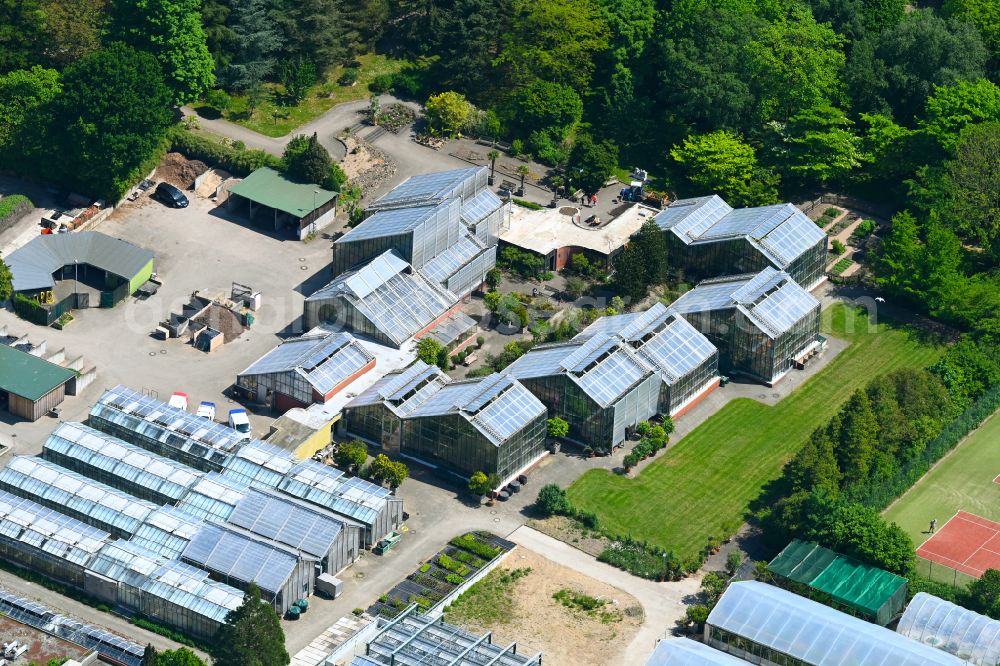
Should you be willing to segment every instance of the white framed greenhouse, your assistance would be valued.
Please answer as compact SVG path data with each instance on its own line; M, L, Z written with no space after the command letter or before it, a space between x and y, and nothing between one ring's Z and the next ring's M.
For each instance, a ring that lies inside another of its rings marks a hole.
M1000 663L1000 622L924 592L919 592L913 598L903 614L897 626L898 633L911 639L946 652L977 666L994 666Z
M657 644L652 654L646 662L645 666L746 666L749 662L732 656L701 643L687 638L661 639Z

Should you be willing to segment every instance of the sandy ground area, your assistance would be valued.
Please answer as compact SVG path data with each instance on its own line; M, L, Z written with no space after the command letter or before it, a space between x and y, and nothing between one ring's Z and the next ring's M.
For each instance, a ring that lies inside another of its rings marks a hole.
M638 601L626 592L565 567L521 546L514 551L500 566L507 569L531 568L531 573L517 582L514 594L514 608L509 622L487 627L466 627L475 632L494 631L493 642L505 645L517 640L519 653L530 654L542 650L546 666L603 666L620 662L621 656L643 623L643 610ZM590 613L564 606L552 596L564 588L610 602L602 608L606 611L604 622L600 612Z
M345 142L347 149L347 154L340 165L348 179L353 179L383 162L372 154L364 144L360 144L354 137L346 137ZM356 152L353 151L360 146L360 149Z

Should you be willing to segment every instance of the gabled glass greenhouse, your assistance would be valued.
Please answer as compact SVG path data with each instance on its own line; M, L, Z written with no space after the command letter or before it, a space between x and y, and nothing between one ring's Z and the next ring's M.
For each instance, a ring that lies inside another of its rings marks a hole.
M1000 622L924 592L919 592L911 600L897 626L896 631L903 636L955 656L974 666L995 666L1000 663Z
M646 662L645 666L745 666L750 663L742 659L737 658L696 641L685 638L661 639L657 644L652 654Z

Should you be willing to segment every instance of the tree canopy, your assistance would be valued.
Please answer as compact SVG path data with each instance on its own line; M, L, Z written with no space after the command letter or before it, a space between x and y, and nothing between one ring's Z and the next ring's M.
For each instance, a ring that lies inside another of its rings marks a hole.
M213 642L213 666L287 666L290 662L290 658L285 648L285 639L277 613L269 603L262 602L259 588L251 582L245 593L245 598L241 605L228 613L225 624L220 627Z

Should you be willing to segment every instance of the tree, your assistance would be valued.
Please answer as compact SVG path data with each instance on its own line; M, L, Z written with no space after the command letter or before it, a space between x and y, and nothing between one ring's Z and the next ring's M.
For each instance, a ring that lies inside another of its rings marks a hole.
M469 490L474 494L478 496L482 496L487 494L493 490L495 486L491 481L490 477L480 470L471 475L468 485Z
M286 146L283 157L286 164L288 173L292 178L304 183L324 184L329 179L333 162L327 150L318 142L318 135L315 133L308 137L300 135L293 138Z
M155 662L155 666L206 666L205 662L199 658L196 654L187 648L181 648L175 650L167 651L160 654Z
M823 488L835 495L839 492L842 477L835 453L835 446L828 428L823 427L816 430L805 445L786 466L785 475L791 483L793 492L801 490L810 491L815 488Z
M400 462L393 461L384 454L378 454L373 460L369 467L369 471L373 479L378 482L388 482L391 488L395 489L399 487L405 479L409 477L409 471L406 465Z
M228 24L232 39L228 42L229 60L224 69L222 79L230 89L246 93L254 90L276 69L276 55L281 45L281 38L269 16L266 0L230 0L231 11L229 15Z
M877 284L891 293L911 298L918 297L924 287L915 271L921 251L919 229L916 218L908 211L902 211L892 218L889 233L883 241L875 254L873 264L875 271Z
M583 278L575 275L569 275L565 280L564 292L572 299L577 299L581 297L586 290L587 285Z
M290 662L290 658L285 648L285 640L278 615L270 604L261 601L260 590L255 584L251 583L246 590L242 605L226 614L225 622L219 629L212 644L213 666L287 666Z
M556 439L567 437L569 430L569 425L567 421L559 417L552 417L547 420L547 434L549 438Z
M46 60L57 68L63 68L98 49L107 14L106 10L107 0L42 0L42 10L45 16L45 52Z
M49 149L61 158L52 161L48 168L66 185L115 202L145 171L158 148L172 119L170 109L172 94L164 82L160 66L153 57L120 43L113 43L67 68L62 78L63 92L53 100L49 136L53 139Z
M824 187L835 182L841 182L854 170L861 166L860 140L853 131L853 124L841 110L825 102L821 102L796 113L779 132L781 142L775 161L799 182L809 185L816 183Z
M871 470L878 441L878 422L873 411L869 397L863 390L857 390L842 411L843 417L837 454L839 466L844 475L844 483L855 483L867 478Z
M539 80L534 80L526 85L514 90L505 106L503 113L506 123L514 133L526 137L535 132L542 132L555 142L562 141L579 123L583 114L583 103L579 94L570 86Z
M32 147L28 145L35 143L33 134L40 135L44 132L38 131L38 117L40 109L52 101L61 90L59 74L54 70L35 66L28 70L17 70L0 76L0 161L14 166L32 152Z
M844 36L851 42L855 42L870 34L878 34L897 25L903 17L906 4L904 0L807 0L817 21L821 23L830 23L836 32Z
M0 64L0 74L6 73L12 70L28 68L35 64L39 64L40 45L44 44L44 31L46 17L39 0L0 0Z
M544 518L555 515L566 515L571 513L571 507L565 490L554 484L547 484L540 489L535 505Z
M788 17L765 28L746 46L746 55L759 100L759 118L785 120L802 110L825 100L837 101L843 95L840 74L846 61L841 48L844 40L827 25L817 23L808 9L793 6Z
M429 365L438 365L438 361L440 357L443 346L435 339L431 337L424 337L419 340L417 347L417 358Z
M754 206L771 204L777 201L777 177L770 171L759 166L755 149L743 141L739 135L726 130L719 130L708 134L688 136L681 145L675 146L670 152L671 157L684 168L686 178L695 189L691 193L699 195L717 193L734 207Z
M945 0L942 9L945 16L953 17L970 22L978 28L983 37L984 41L992 51L995 57L1000 56L1000 5L990 0Z
M490 161L490 176L489 178L491 183L493 182L495 174L495 170L496 160L499 158L500 154L496 149L492 149L487 153L487 157Z
M452 137L458 134L471 113L472 108L464 95L452 91L448 91L429 97L425 105L425 114L427 118L428 126L432 134Z
M111 0L111 37L140 50L151 52L160 64L172 93L174 104L183 104L196 100L215 83L214 62L208 48L202 25L200 0Z
M985 78L972 81L959 81L953 85L935 87L932 95L927 99L924 117L919 120L920 128L925 135L933 140L947 153L951 154L959 143L962 132L967 126L990 121L1000 121L1000 87Z
M147 644L144 650L140 666L158 666L158 655L156 649L151 644Z
M431 39L429 50L440 57L435 66L435 80L439 82L441 89L461 90L472 99L484 103L490 100L491 94L498 93L503 81L497 76L493 62L500 54L502 37L507 34L513 13L513 0L453 0L443 5L438 13L439 27L426 36Z
M640 301L645 297L649 286L647 275L648 267L641 251L632 246L628 246L614 259L614 274L612 279L615 289L632 303Z
M592 194L598 192L618 165L618 148L608 140L597 142L588 134L584 134L577 137L570 155L569 162L570 169L574 174L574 183L586 193Z
M317 81L317 71L315 63L300 57L293 60L288 60L281 63L280 72L280 78L285 90L285 95L290 103L298 104L304 99L309 89ZM377 108L375 113L369 114L373 122L377 122ZM377 103L377 97L372 96L373 103Z
M628 242L641 255L645 268L645 277L647 284L651 286L664 283L667 278L668 261L666 240L663 232L653 220L649 219L645 222L637 233ZM624 308L616 306L615 311L621 312Z
M284 3L281 11L273 14L283 33L282 50L286 62L297 63L306 63L312 67L313 76L309 86L315 81L317 73L322 74L343 59L347 53L346 32L341 0L297 0L294 2Z
M494 267L487 272L485 280L489 290L495 293L502 281L502 273L499 268Z
M942 222L961 235L991 252L996 261L1000 265L1000 123L991 122L969 127L962 134L956 150L955 158L946 164L942 185L946 196L939 206Z
M967 590L971 608L995 619L1000 617L1000 571L993 569L987 569L980 578L969 583Z
M526 84L535 78L569 86L581 94L587 89L594 71L596 56L608 48L609 31L606 19L600 8L591 0L515 0L513 24L508 34L504 35L502 51L495 62L510 71L515 84Z
M358 470L362 469L368 458L368 452L366 444L359 440L352 440L352 441L340 444L334 454L334 460L340 467Z

